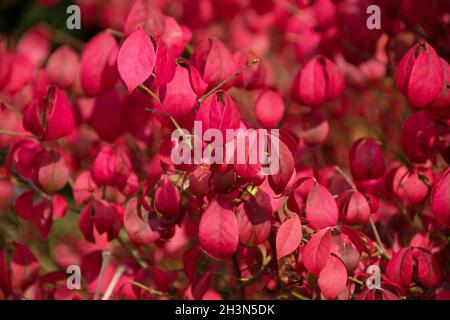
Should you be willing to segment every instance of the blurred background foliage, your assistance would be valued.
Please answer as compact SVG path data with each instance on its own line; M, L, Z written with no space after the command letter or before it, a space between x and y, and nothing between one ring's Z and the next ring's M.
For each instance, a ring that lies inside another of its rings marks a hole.
M58 4L50 6L43 6L34 0L0 0L0 33L11 36L17 40L24 33L31 27L41 22L45 22L56 29L60 30L72 36L83 40L87 40L98 31L83 27L81 30L69 30L66 26L66 21L69 16L66 12L68 6L75 4L73 0L61 0Z

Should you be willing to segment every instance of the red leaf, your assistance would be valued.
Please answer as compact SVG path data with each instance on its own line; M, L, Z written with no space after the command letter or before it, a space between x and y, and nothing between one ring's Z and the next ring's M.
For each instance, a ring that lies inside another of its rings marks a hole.
M60 190L65 186L69 179L69 170L63 158L59 152L55 151L50 151L44 150L36 156L35 160L36 164L34 181L39 187L47 193L54 193Z
M89 122L100 138L109 142L113 142L124 132L124 115L123 100L118 90L113 87L112 89L103 94L96 97L94 106Z
M188 280L192 282L194 279L197 272L197 263L199 260L201 255L201 251L196 247L193 247L189 249L184 253L183 258L184 271Z
M156 4L151 0L136 0L131 6L124 23L124 31L126 36L128 36L137 30L142 29L150 35L155 36L159 36L162 32L164 27L164 23L163 16Z
M24 110L23 124L24 128L28 131L39 137L45 141L55 140L68 135L71 134L75 127L74 118L72 108L65 93L55 86L48 86L45 96L39 96Z
M86 45L82 53L80 71L80 81L84 92L89 96L96 96L105 92L114 85L118 77L117 70L117 61L118 45L113 35L107 31L103 31L90 40Z
M107 232L114 227L114 226L118 221L119 217L115 207L104 200L101 200L95 203L95 215L94 220L95 226L100 235Z
M199 226L199 233L198 237L201 248L210 256L221 259L231 256L236 251L239 239L238 224L236 217L233 212L231 201L221 198L212 202L202 215Z
M196 120L202 122L202 129L205 131L209 129L217 129L221 131L224 137L226 137L226 129L238 129L240 124L240 116L239 111L235 103L229 94L222 90L219 90L203 101L196 115Z
M0 291L4 291L3 292L4 295L8 295L10 293L11 289L10 277L9 276L7 267L6 254L7 254L6 249L2 249L4 250L0 250Z
M386 274L389 279L399 285L405 288L408 287L412 280L413 268L413 262L412 253L410 248L402 248L395 254L389 262L386 268Z
M212 275L212 273L208 271L200 276L192 282L191 289L192 295L195 300L201 300L204 295L206 292L209 286Z
M96 279L99 274L100 274L102 261L103 260L101 251L97 250L90 253L84 256L83 255L81 266L82 273L84 278L89 283Z
M326 299L330 300L334 299L345 289L347 281L347 271L343 262L338 258L332 255L328 259L327 263L321 271L318 278L318 285Z
M307 199L306 206L306 218L311 227L316 230L328 227L336 226L338 219L338 208L335 200L329 191L324 187L318 184L312 187Z
M372 253L373 249L373 245L370 239L364 234L359 232L355 230L351 227L350 226L340 225L340 229L344 234L348 236L351 241L355 246L358 250L360 254L364 251L365 252L370 255ZM366 247L362 239L363 237L368 243L370 248L368 250Z
M182 117L189 113L196 104L197 95L191 85L189 73L187 69L181 66L176 66L175 70L175 74L172 80L167 84L160 87L159 94L163 109L175 117Z
M250 247L257 246L267 240L270 234L271 226L270 216L271 212L267 212L263 207L259 206L255 200L244 202L238 209L237 214L237 218L239 229L239 237L242 244Z
M141 28L131 34L123 43L118 54L118 70L121 77L125 83L130 94L138 85L143 83L152 73L155 62L155 52L152 41L146 33Z
M58 48L50 57L47 63L47 69L48 79L51 84L57 85L61 88L65 89L70 87L74 82L78 74L79 64L79 59L77 54L69 45L65 45Z
M155 206L157 210L163 214L168 216L174 218L178 217L181 213L181 199L179 191L169 180L166 176L161 182L155 192L154 199Z
M93 207L90 203L89 205L85 206L79 216L78 226L85 239L90 242L95 243L94 230L94 220Z
M285 108L284 103L281 96L276 91L270 90L265 90L261 95L256 102L256 116L258 120L264 127L269 128L275 128L284 115Z
M178 275L179 274L175 271L169 271L165 272L153 266L152 265L151 269L153 277L153 281L158 290L160 290L164 292L166 292L171 284L175 281Z
M158 240L161 236L159 232L152 229L149 223L149 212L139 205L137 198L132 198L128 203L125 212L124 223L124 227L130 239L134 242L138 244L147 244Z
M446 227L450 227L450 169L446 169L448 170L443 171L433 187L430 198L431 205L431 209L434 216L442 225Z
M174 57L161 38L158 41L155 60L155 79L151 85L158 87L168 83L172 80L175 75L176 66Z
M301 223L300 219L298 215L294 215L293 217L288 219L283 222L278 230L276 237L276 243L277 259L279 259L290 254L300 245L302 238L302 230Z
M72 189L74 199L76 204L79 205L90 198L92 196L100 195L100 191L94 180L93 180L90 171L86 171L81 173L75 181L74 185Z
M374 138L362 138L354 142L349 152L349 160L351 172L354 179L359 181L380 178L385 173L385 164L382 150Z
M414 256L417 262L417 277L419 281L422 285L432 287L438 283L441 277L441 273L440 268L438 263L432 254L424 250L416 249L414 253Z
M327 262L331 249L332 244L332 240L331 229L327 228L319 231L311 237L309 241L306 245L302 253L303 263L306 269L313 275L318 276L321 271L324 267Z
M37 280L39 271L39 266L38 262L31 251L27 246L23 244L17 243L14 250L11 260L10 266L11 272L11 284L14 289L19 290L24 290L26 289Z
M280 194L284 191L294 172L295 161L292 153L288 146L281 139L274 136L270 134L270 144L271 148L270 153L271 157L271 161L274 161L274 153L278 152L279 162L279 170L270 175L269 176L269 183L271 187L275 193ZM279 146L277 151L273 146L277 144L277 141L279 141Z

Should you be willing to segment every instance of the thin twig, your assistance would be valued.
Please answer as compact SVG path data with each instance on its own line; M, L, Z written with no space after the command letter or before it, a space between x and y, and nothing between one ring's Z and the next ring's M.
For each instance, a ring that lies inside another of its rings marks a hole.
M46 25L50 30L52 35L52 39L56 42L60 44L67 44L73 47L79 51L82 51L85 45L85 43L81 40L54 27L49 24L46 23Z
M139 85L139 88L145 92L159 103L161 103L161 102L158 96L146 86L144 84L140 84L142 85ZM179 124L173 116L168 113L159 112L162 114L168 117L174 125L178 130L183 133L183 130ZM152 112L156 112L151 109L147 109L147 110Z
M382 252L380 253L387 258L389 261L391 258L391 256L387 253L385 248L384 247L377 229L372 217L371 215L369 218L369 222L379 247L378 250Z
M348 276L348 279L356 283L356 284L363 285L364 285L364 283L355 277L350 276L349 278Z
M306 296L300 294L300 293L293 291L290 293L295 297L301 300L311 300L308 297L304 297Z
M211 95L215 92L220 89L230 81L237 77L242 73L254 65L260 62L260 58L255 58L240 70L230 76L221 82L216 86L197 100L199 104L200 104Z
M155 296L165 296L167 295L162 292L154 289L141 283L134 281L130 281L131 284L136 286L144 290L149 292L150 293Z
M144 84L141 84L140 83L139 88L145 92L149 95L159 103L161 103L160 98L152 91L146 86Z
M18 182L30 188L37 193L44 199L51 201L52 201L53 197L49 195L38 188L31 180L25 179L17 175L14 176L17 181Z
M35 138L34 136L29 134L25 134L8 130L0 129L0 135L5 135L14 137L31 138Z
M245 297L244 286L242 282L240 281L241 279L241 272L239 266L238 258L236 252L233 256L233 268L236 280L238 284L238 287L239 299L244 299Z
M0 104L1 104L7 109L15 114L20 117L22 117L22 113L13 106L7 102L2 99L0 99Z
M340 173L349 184L352 188L354 190L356 190L357 189L353 182L350 178L339 166L336 166L334 167L336 171Z
M141 258L138 252L138 251L133 248L132 248L122 239L120 235L115 239L119 242L119 243L138 263L141 267L141 268L146 269L148 270L149 268L148 264Z

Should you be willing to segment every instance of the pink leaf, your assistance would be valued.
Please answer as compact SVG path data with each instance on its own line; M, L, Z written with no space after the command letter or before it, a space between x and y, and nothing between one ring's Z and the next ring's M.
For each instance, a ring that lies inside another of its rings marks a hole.
M23 244L17 243L14 250L11 260L10 269L11 267L11 281L12 287L18 290L24 290L37 280L39 271L39 266L38 262L31 251L27 246Z
M306 218L311 227L316 230L321 229L327 227L331 227L336 225L338 220L338 208L335 200L329 191L324 187L318 184L312 187L307 199L306 206Z
M403 287L408 287L412 280L413 268L413 262L412 253L410 248L402 248L395 254L389 262L386 268L386 274L389 279L399 285Z
M118 45L113 35L107 31L103 31L90 40L86 45L82 53L80 69L80 81L84 92L89 96L95 96L104 93L114 85L118 77L117 70L117 61Z
M221 197L220 199L212 201L208 208L206 209L201 218L199 226L199 242L202 249L210 256L221 259L231 256L236 251L239 239L238 224L236 217L233 212L232 205L230 201Z
M441 274L440 267L437 261L432 254L424 250L420 249L415 249L414 256L417 262L417 276L418 280L422 285L431 287L439 283L440 277L441 279Z
M166 176L161 182L155 192L154 200L156 209L163 214L169 217L176 218L181 214L181 199L179 191L169 180Z
M85 240L90 242L95 243L94 230L94 212L93 207L90 203L89 205L85 206L81 212L79 216L78 226L85 239Z
M157 36L161 34L163 30L164 26L164 21L163 16L158 7L153 0L135 0L131 6L124 23L124 31L126 36L128 36L137 30L142 29L150 35Z
M78 74L78 70L80 66L79 58L77 54L69 45L64 45L57 49L50 57L47 63L47 68L48 79L50 83L58 86L65 89L70 87L74 82Z
M280 94L275 91L271 90L265 90L261 95L256 102L256 116L258 120L264 127L269 128L275 128L284 115L285 108L284 103Z
M309 241L306 245L302 253L303 263L306 269L313 275L318 276L321 270L322 270L326 263L331 250L332 240L331 230L328 228L319 231L311 237Z
M141 28L131 34L124 42L121 47L118 56L118 68L120 76L125 83L130 94L138 85L143 83L152 73L155 62L155 52L152 41L146 33Z
M248 247L257 246L267 240L270 234L271 228L270 213L262 207L254 200L248 202L244 202L238 209L237 213L237 217L239 229L239 234L240 242Z
M276 194L280 194L284 191L294 172L295 166L295 161L292 153L288 146L281 138L279 139L277 137L271 136L270 139L270 145L274 144L276 145L277 138L279 141L279 147L277 151L276 148L271 149L271 156L274 152L278 152L279 158L279 170L270 175L268 180L271 187Z
M147 244L153 242L157 240L161 237L160 232L156 231L152 229L149 223L149 212L139 205L137 198L132 198L128 203L125 212L124 223L124 227L128 235L132 241L138 244Z
M35 171L35 175L34 179L36 184L47 193L54 193L60 190L65 186L69 179L69 170L62 156L59 152L55 151L48 151L44 150L36 156L35 160L36 164Z
M332 255L328 259L328 260L325 266L321 271L318 278L318 284L323 294L327 300L331 300L336 298L345 288L347 281L347 271L342 261L338 258Z
M288 219L283 222L278 230L276 237L276 243L277 259L279 259L290 254L300 245L302 238L302 231L300 219L298 215L294 215L293 217Z

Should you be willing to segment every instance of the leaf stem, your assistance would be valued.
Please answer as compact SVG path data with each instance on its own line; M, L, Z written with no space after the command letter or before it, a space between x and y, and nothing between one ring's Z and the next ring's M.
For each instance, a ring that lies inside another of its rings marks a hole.
M300 294L300 293L293 291L290 293L295 297L301 300L311 300L308 297L304 297L306 296Z
M355 277L351 276L349 276L348 279L356 283L356 284L363 285L364 285L364 283Z
M236 252L233 256L233 268L236 280L238 284L238 286L239 292L238 290L239 295L238 299L245 299L244 286L241 280L241 274L238 260Z
M114 29L111 28L107 28L109 29L106 29L106 31L119 38L124 38L125 36L125 34L124 33Z

